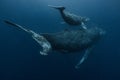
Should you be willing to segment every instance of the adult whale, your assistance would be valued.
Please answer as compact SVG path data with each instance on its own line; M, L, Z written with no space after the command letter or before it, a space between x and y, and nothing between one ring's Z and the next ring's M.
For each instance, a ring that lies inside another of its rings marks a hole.
M41 56L42 55L46 55L51 51L55 51L53 50L61 52L66 53L78 52L85 51L84 55L83 56L75 67L78 68L79 68L79 65L83 63L87 58L89 53L90 53L90 49L91 50L93 45L98 41L99 41L99 40L104 33L105 32L101 29L96 27L84 30L85 29L77 30L65 30L60 32L54 33L44 33L38 34L35 32L31 30L27 29L26 29L23 27L15 23L11 22L7 20L4 20L4 22L8 24L16 27L22 30L23 30L31 35L34 40L38 42L43 49L44 50L40 51Z
M85 24L89 19L89 18L78 16L67 11L65 11L65 7L61 6L56 6L48 5L48 6L59 10L62 17L64 21L70 25L76 26L81 25L83 29L87 29L85 25Z

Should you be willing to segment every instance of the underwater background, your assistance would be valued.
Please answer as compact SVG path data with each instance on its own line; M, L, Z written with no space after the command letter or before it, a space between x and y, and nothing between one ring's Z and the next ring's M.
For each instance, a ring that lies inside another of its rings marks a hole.
M120 80L120 1L118 0L0 0L0 80ZM78 15L83 16L89 17L90 19L89 23L86 25L89 27L96 26L101 28L106 31L105 35L96 45L89 56L87 60L83 63L79 69L75 69L74 67L79 60L80 58L80 53L72 54L63 54L54 52L49 54L48 56L43 56L39 54L40 48L40 46L26 33L24 31L18 30L7 25L2 21L6 19L10 20L21 25L25 26L25 28L31 29L36 32L39 33L58 32L66 28L69 25L63 24L60 23L63 22L63 21L58 11L48 7L48 5L65 6L67 11L69 11Z

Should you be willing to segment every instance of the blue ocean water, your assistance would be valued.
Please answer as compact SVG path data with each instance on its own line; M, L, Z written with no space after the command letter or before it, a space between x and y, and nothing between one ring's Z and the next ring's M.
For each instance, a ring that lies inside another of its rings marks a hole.
M120 46L120 12L120 1L118 0L0 0L0 80L120 80ZM92 52L89 56L87 60L81 65L80 69L75 69L74 67L80 57L79 54L65 54L57 53L53 52L47 56L43 56L39 55L40 47L29 35L22 31L18 30L15 29L7 25L3 22L4 18L15 22L26 27L26 28L31 29L39 33L53 32L57 32L64 29L67 25L60 23L63 21L58 11L50 8L46 5L61 5L66 7L66 10L79 15L89 17L90 19L89 25L100 27L106 31L106 35L99 42L95 47Z

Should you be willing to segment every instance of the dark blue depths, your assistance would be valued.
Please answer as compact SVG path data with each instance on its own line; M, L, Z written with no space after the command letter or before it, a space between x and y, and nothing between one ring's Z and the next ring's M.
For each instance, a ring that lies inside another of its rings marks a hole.
M0 80L54 80L106 80L120 80L120 68L119 70L120 64L120 41L120 26L119 28L120 22L119 23L120 17L120 2L117 0L62 0L9 0L0 0ZM63 54L54 52L49 54L48 56L41 56L39 53L40 47L29 35L22 31L19 31L4 24L2 20L7 19L8 19L25 26L25 27L33 30L39 33L50 32L56 32L60 31L64 29L69 26L66 24L61 24L62 20L59 13L55 10L48 7L47 5L61 5L66 6L67 10L74 13L79 15L88 17L90 18L90 22L88 22L88 27L95 26L97 26L105 30L106 30L106 35L99 42L95 47L92 52L91 54L85 62L81 66L78 70L74 69L74 65L76 64L80 57L80 53L72 54Z

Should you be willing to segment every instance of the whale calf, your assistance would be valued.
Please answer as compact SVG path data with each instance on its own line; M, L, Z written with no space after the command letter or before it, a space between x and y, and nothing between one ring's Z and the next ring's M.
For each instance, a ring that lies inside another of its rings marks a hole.
M31 30L27 29L26 29L20 25L17 24L7 20L4 20L4 22L8 24L16 27L21 29L22 30L23 30L31 35L34 40L37 41L38 45L39 43L40 45L43 49L44 50L40 51L41 56L42 55L46 55L50 52L53 51L57 51L63 53L67 53L69 54L74 52L78 52L85 51L84 55L83 56L75 67L75 68L79 68L79 67L87 58L90 53L90 52L92 48L92 46L94 46L96 42L98 42L102 36L103 34L104 36L104 31L101 29L97 27L90 28L85 30L86 29L76 30L65 30L55 33L42 33L38 34L35 32Z
M70 25L75 26L81 25L83 29L87 29L85 25L86 22L89 21L89 18L78 16L67 11L65 11L65 7L61 6L56 6L48 5L48 6L59 10L62 17L65 22Z

